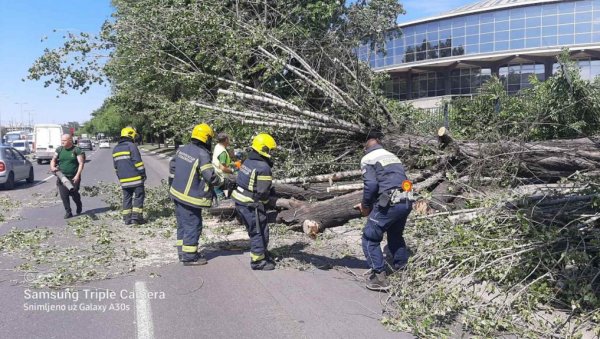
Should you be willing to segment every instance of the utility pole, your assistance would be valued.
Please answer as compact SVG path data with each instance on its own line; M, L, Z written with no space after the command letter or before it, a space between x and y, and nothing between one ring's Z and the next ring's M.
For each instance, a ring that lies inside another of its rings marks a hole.
M20 116L21 126L23 126L23 105L29 104L26 102L15 102L16 105L20 105Z

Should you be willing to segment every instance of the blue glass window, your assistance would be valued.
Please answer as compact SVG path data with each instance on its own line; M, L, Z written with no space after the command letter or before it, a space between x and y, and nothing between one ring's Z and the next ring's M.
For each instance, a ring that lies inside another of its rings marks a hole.
M581 12L584 11L588 11L592 9L592 1L588 0L586 1L580 1L576 2L575 6L576 10Z
M555 35L553 36L546 36L542 37L542 45L543 47L552 46L556 46L557 44L557 36Z
M455 28L464 27L465 25L465 18L463 17L458 18L452 19L452 27Z
M439 23L438 21L434 21L427 24L427 31L429 32L438 31L439 27Z
M489 12L488 13L484 13L480 15L480 22L481 24L486 23L493 23L494 21L494 14Z
M510 16L509 15L509 11L507 10L501 10L494 13L495 20L496 22L498 21L509 20Z
M443 20L439 22L439 29L442 30L448 30L452 28L452 21L448 20Z
M465 45L465 37L463 36L459 36L461 37L453 37L452 40L452 45L453 47L458 46Z
M521 49L525 48L525 40L521 39L516 39L518 40L511 40L510 43L510 48L513 49Z
M487 34L481 34L480 37L480 43L484 43L493 42L493 33L489 33Z
M558 26L558 29L559 35L566 35L566 34L570 35L574 34L574 25L570 24L566 25L562 25Z
M415 45L417 45L417 46L425 42L426 42L426 35L424 34L417 34L415 37Z
M572 14L567 14L559 15L559 24L570 24L574 23L574 14L570 13Z
M590 11L591 12L576 13L575 16L575 22L591 22L592 20L592 12Z
M526 48L534 48L539 47L541 46L540 42L540 38L528 38L530 39L526 39Z
M558 29L556 26L553 26L549 27L543 27L542 30L542 34L544 37L549 36L556 36L558 33Z
M567 13L571 13L574 12L574 2L567 1L563 1L558 3L558 8L559 14Z
M385 66L389 66L394 64L394 58L392 57L386 57L384 60L384 64Z
M473 35L471 36L467 36L466 39L466 44L468 45L479 44L479 35Z
M452 31L452 33L453 37L464 36L465 34L465 30L464 26L462 27L454 28L453 26Z
M520 29L525 28L525 20L523 19L518 19L516 20L511 20L511 29Z
M495 44L495 51L501 51L508 50L509 48L509 42L507 41L496 41Z
M525 36L525 31L522 29L518 30L511 30L511 34L510 39L523 39Z
M384 59L382 58L376 58L376 66L374 67L383 67L384 65Z
M593 34L592 35L592 41L595 42L600 42L600 28L596 29L595 29Z
M495 33L495 39L496 41L500 41L509 40L509 31L500 31Z
M575 37L575 43L578 44L582 44L591 43L592 37L591 33L587 33L585 34L576 34Z
M471 15L466 17L466 25L469 26L474 25L478 25L479 23L479 15L475 14L476 15Z
M476 44L478 45L467 45L465 49L466 49L466 54L472 54L479 53L479 47L480 45Z
M531 7L526 7L525 10L526 17L531 18L531 17L540 16L541 14L541 7L539 6L529 6Z
M428 32L427 35L427 39L429 42L438 41L439 39L438 32L437 30L433 32Z
M575 24L575 33L590 33L592 28L592 24L589 22L582 22L584 23L579 23Z
M480 27L480 33L490 33L494 31L494 25L493 23L490 23L486 24L481 24Z
M572 35L563 35L558 37L558 44L561 45L566 45L573 44L574 42L574 36Z
M446 57L450 57L451 55L451 48L444 48L439 50L439 57L441 58Z
M535 28L530 28L526 29L526 38L532 38L541 36L541 27L537 27Z
M508 30L509 28L509 21L503 21L499 22L496 22L495 25L495 30L498 31Z
M514 8L510 10L510 15L511 19L515 19L524 18L525 16L525 10L522 8Z
M541 17L533 17L535 18L530 18L526 19L526 26L529 27L537 27L541 26Z
M445 41L447 39L451 38L451 31L449 30L441 30L439 33L439 40L441 41Z
M467 26L466 31L466 35L480 34L479 33L479 26Z
M492 52L493 50L493 43L483 43L481 44L480 45L480 53L485 53Z
M548 16L543 16L542 19L542 25L545 26L553 26L557 24L558 22L558 17L555 15L552 15Z
M600 5L597 7L596 8L598 9L593 12L593 21L596 22L600 22Z
M542 6L542 15L545 16L551 14L557 14L558 12L558 8L556 4L547 4Z

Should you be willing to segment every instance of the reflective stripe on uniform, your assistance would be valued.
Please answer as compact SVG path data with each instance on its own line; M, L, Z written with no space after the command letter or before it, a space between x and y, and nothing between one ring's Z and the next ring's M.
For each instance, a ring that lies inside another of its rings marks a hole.
M257 176L257 180L262 181L272 181L272 176Z
M248 190L253 191L254 191L254 187L256 174L256 170L254 169L253 169L250 175L248 187Z
M253 203L254 201L253 199L242 194L237 191L233 191L232 195L231 197L236 200L241 202L248 203Z
M198 246L191 246L183 245L182 247L182 251L188 253L196 253L198 250Z
M143 178L140 176L137 176L133 177L120 179L121 184L122 183L126 183L138 180L140 180Z
M194 178L196 174L197 167L199 162L199 160L196 160L194 163L190 172L187 184L183 194L187 196L188 196Z
M137 163L133 166L138 167L143 166L145 164L143 162L139 162Z
M184 201L196 206L206 207L210 207L212 202L211 199L203 198L195 198L184 194L179 192L176 190L171 186L170 191L171 194L182 201Z
M143 184L143 182L140 178L139 180L133 181L131 182L121 183L121 187L132 187Z
M143 212L143 208L141 208L133 207L133 213L141 213Z
M112 160L116 161L125 160L129 160L130 158L130 156L118 156L120 157L116 157Z
M129 156L132 153L129 151L121 151L123 152L119 152L113 153L113 158L125 155Z
M181 239L177 240L176 241L176 246L183 246L183 240Z
M266 257L265 256L264 254L257 254L250 252L251 257L251 261L254 262L262 260Z
M207 164L206 164L200 167L200 170L201 172L204 171L208 169L212 169L214 168L212 164L213 163L209 163Z
M128 215L132 213L132 209L125 209L124 211L123 209L121 213L124 215Z

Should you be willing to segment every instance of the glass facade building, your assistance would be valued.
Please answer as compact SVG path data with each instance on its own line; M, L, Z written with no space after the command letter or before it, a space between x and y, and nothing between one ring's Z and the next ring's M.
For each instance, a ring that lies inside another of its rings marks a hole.
M498 75L505 83L508 92L514 93L529 85L529 76L534 75L542 81L552 74L557 55L563 47L569 48L576 59L581 59L582 75L589 79L600 73L600 0L560 1L512 0L494 0L480 2L439 16L399 26L398 30L389 33L384 52L375 53L365 45L358 49L359 58L369 63L373 69L391 73L393 79L385 90L389 96L403 100L444 95L461 95L475 93L483 82L493 74Z

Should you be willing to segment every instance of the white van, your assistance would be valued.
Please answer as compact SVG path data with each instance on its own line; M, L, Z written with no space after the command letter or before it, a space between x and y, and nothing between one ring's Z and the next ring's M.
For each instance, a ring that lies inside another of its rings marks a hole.
M38 164L42 164L44 160L50 162L56 150L61 144L61 139L63 132L62 126L57 124L37 124L34 128L34 157L37 161Z
M27 154L31 153L29 146L29 142L26 140L14 140L16 141L12 141L11 146L23 154Z

